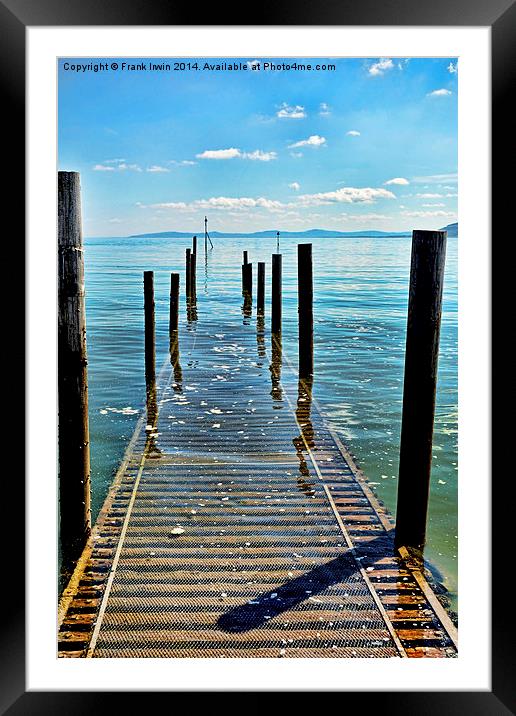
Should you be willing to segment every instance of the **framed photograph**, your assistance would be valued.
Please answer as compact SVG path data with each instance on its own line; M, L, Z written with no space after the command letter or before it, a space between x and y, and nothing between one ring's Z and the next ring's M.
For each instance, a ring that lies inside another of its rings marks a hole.
M91 711L111 707L104 691L328 691L367 692L380 708L426 712L516 713L506 604L509 585L491 590L491 576L505 551L501 531L491 535L491 496L497 495L490 453L490 279L492 218L506 215L509 186L490 182L512 130L504 107L514 73L514 4L417 7L403 1L387 8L275 8L251 27L228 22L209 7L200 26L187 10L173 13L165 2L99 7L5 0L0 4L10 147L23 184L18 148L26 145L27 349L26 607L8 601L9 626L3 633L2 713ZM510 524L509 499L495 502L496 524ZM9 561L19 591L24 581L19 550ZM9 482L9 505L23 500L20 483Z

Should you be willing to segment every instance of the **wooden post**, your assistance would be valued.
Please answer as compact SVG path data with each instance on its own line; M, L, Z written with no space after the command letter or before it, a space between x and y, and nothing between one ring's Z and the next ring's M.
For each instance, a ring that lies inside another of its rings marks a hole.
M241 270L242 272L242 295L245 296L246 292L246 282L247 276L245 267L248 263L248 251L244 250L246 251L243 251L243 262Z
M298 244L298 301L299 351L299 378L307 378L313 374L313 281L312 258L312 244Z
M60 532L64 562L69 564L78 558L91 532L90 489L90 444L89 437L87 363L84 285L84 260L82 240L80 173L59 171L58 176L58 373Z
M192 241L192 253L195 258L195 262L196 261L197 255L197 236L194 235Z
M179 304L179 274L175 273L171 273L170 298L170 307L169 330L169 336L172 338L173 332L177 332L178 328Z
M404 385L396 523L396 545L422 550L425 542L427 512L429 496L439 343L447 231L413 231L405 361Z
M195 301L196 293L196 254L192 251L190 258L190 297Z
M243 279L243 289L244 295L247 301L252 302L252 263L247 263L242 265Z
M281 333L282 313L282 299L281 294L282 272L282 254L272 254L272 285L271 308L271 329L272 333Z
M187 247L186 252L186 256L185 279L185 283L187 301L189 299L191 291L191 249Z
M257 287L257 310L258 314L263 315L265 311L265 262L258 262Z
M154 271L144 271L144 322L145 344L145 375L147 390L148 394L154 388L156 375L155 372L155 314L154 291Z

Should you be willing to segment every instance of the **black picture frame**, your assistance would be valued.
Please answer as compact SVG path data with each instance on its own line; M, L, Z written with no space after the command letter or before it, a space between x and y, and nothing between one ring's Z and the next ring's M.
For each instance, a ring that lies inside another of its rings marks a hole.
M507 153L514 144L514 115L509 112L509 99L516 86L516 3L512 0L434 0L430 4L408 0L363 0L353 3L340 0L320 0L311 4L279 0L273 4L252 4L252 14L247 15L230 2L202 4L202 26L250 24L247 18L252 17L252 25L482 26L491 28L492 46L492 164L493 180L492 203L492 236L502 240L513 192L513 182L504 180L503 168L515 158ZM28 26L127 25L198 25L200 7L163 0L0 0L0 74L2 89L5 151L9 177L8 215L12 218L11 236L17 238L17 267L24 252L19 238L24 214L25 78L25 31ZM404 692L367 692L367 707L389 713L449 714L466 713L471 716L516 713L516 685L514 659L515 629L511 615L510 582L502 583L511 565L509 529L513 519L514 480L503 471L499 462L511 443L509 437L510 421L504 421L493 434L493 460L492 489L494 506L492 543L493 547L492 569L497 578L492 593L492 691L410 692L410 682ZM8 563L2 596L4 601L2 633L0 645L0 714L100 714L120 707L121 694L101 692L27 692L25 684L25 625L24 594L25 570L20 557L24 552L23 531L17 523L16 549L3 554ZM506 305L509 282L503 279L504 271L512 270L503 243L504 251L493 255L493 268L497 274L492 293L494 315ZM15 477L4 479L2 506L11 511L15 504L23 514L24 490L19 464ZM515 373L506 351L501 350L494 366L493 392L499 387L507 391L506 376ZM144 691L130 694L132 707L148 706L148 696ZM23 335L12 347L14 361L21 367L24 344ZM343 705L349 709L351 699L363 699L363 693L345 692ZM18 384L12 404L24 405ZM152 697L167 698L167 694L155 693ZM17 315L23 310L18 296ZM168 709L174 708L169 695ZM479 579L488 579L490 575L479 575Z

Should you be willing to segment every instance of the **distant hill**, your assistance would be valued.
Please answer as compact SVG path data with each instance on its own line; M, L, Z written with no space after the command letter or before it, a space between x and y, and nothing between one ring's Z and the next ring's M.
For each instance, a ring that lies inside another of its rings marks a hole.
M456 222L446 226L439 230L446 230L448 233L448 237L455 238L459 237L458 236L458 222Z
M411 236L411 232L387 232L374 230L366 231L341 232L322 229L311 229L311 230L295 232L280 231L281 238L329 238L352 237L407 237ZM268 230L249 233L231 233L214 231L210 231L211 238L276 238L276 230ZM193 232L164 231L166 232L149 233L132 235L128 238L188 238L192 236ZM196 234L201 238L203 235L203 231Z

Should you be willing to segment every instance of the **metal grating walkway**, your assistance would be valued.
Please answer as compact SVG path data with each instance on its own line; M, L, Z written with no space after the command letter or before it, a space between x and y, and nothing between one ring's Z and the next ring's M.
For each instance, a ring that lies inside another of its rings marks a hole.
M326 425L312 396L312 384L299 382L276 342L267 356L262 323L256 332L246 317L241 325L200 326L192 323L161 376L148 424L141 420L97 525L91 546L62 604L59 649L60 656L121 657L388 657L456 655L454 628L421 574L394 554L391 537L392 525L343 446Z

